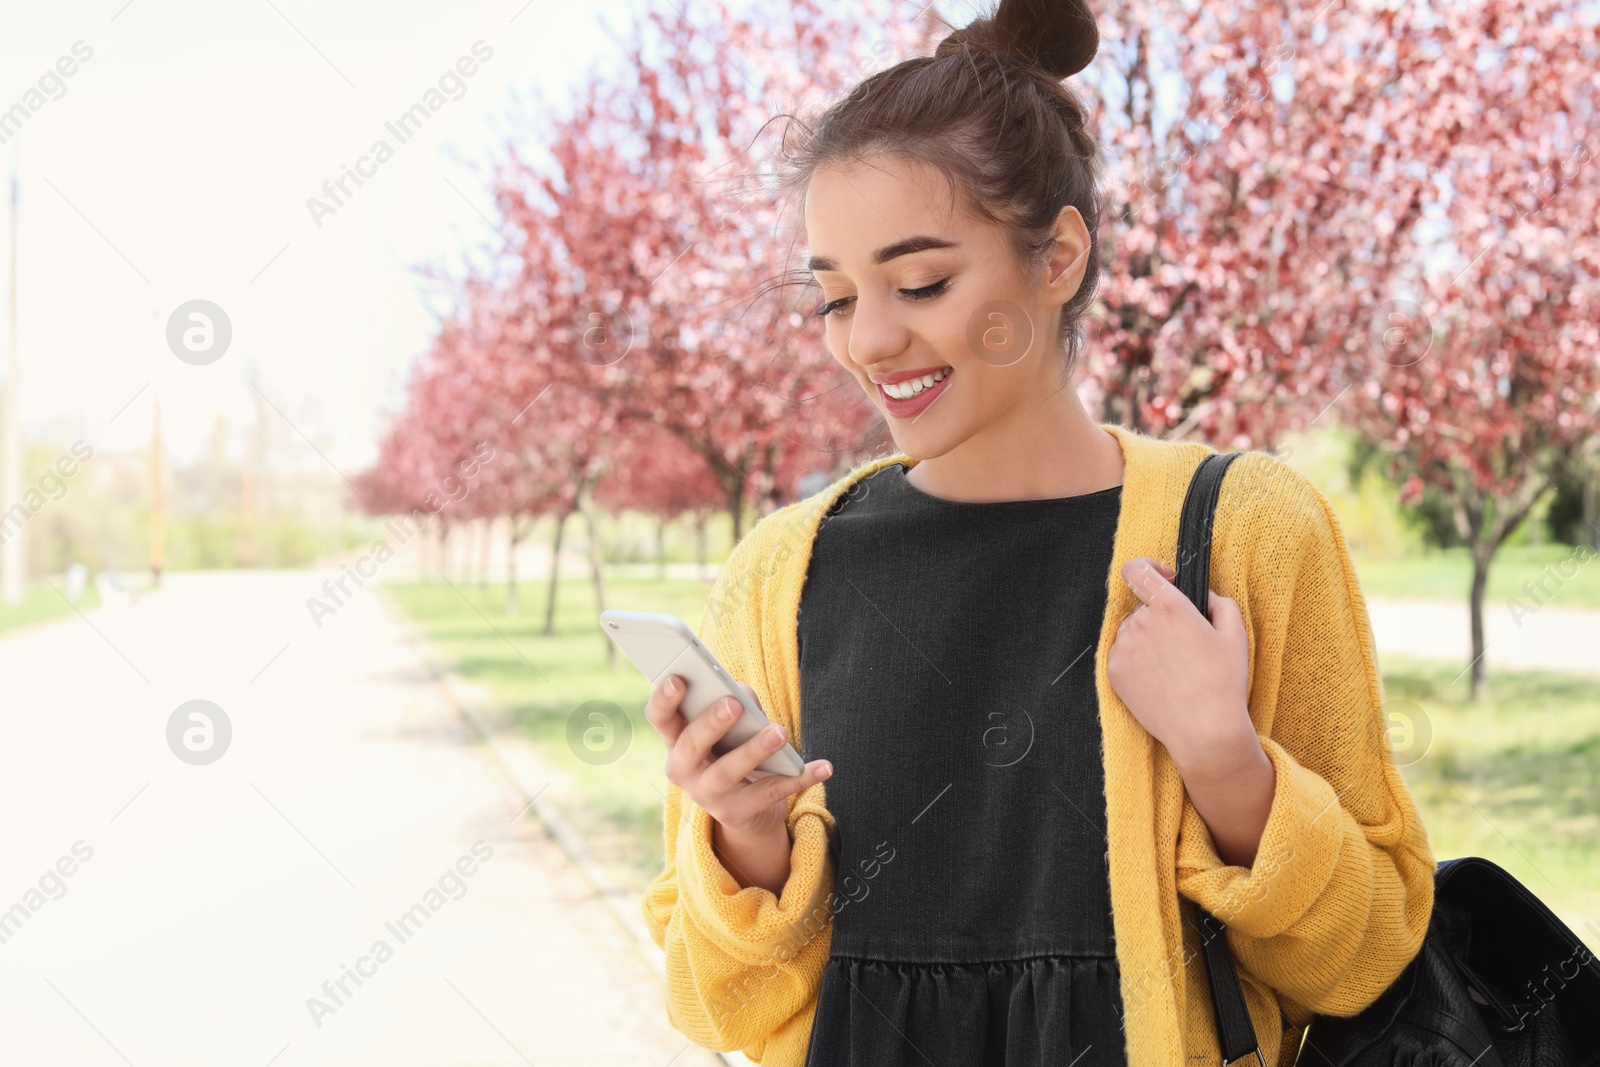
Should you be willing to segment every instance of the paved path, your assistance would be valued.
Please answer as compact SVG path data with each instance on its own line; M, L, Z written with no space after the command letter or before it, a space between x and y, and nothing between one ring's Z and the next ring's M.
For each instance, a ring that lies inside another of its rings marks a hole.
M1550 603L1535 610L1514 612L1503 604L1485 604L1485 658L1491 678L1496 667L1521 667L1600 674L1600 611L1562 608ZM1456 661L1463 671L1471 658L1469 613L1467 602L1392 600L1373 597L1366 600L1380 659L1386 653L1407 653L1429 658Z
M105 609L0 639L5 744L0 751L0 804L7 815L0 867L0 1063L169 1067L349 1065L483 1067L586 1064L709 1067L711 1059L669 1028L656 978L579 872L527 814L502 773L473 738L369 588L316 629L305 607L322 574L174 575L163 592L130 609ZM197 698L216 702L232 721L232 744L216 763L196 767L176 759L166 740L167 721L178 704ZM415 917L406 931L391 929L410 910ZM312 996L332 1009L313 1016Z
M0 750L0 803L7 815L0 867L0 1063L209 1067L224 1062L248 1067L577 1064L709 1067L714 1062L666 1024L659 984L591 886L535 822L369 588L316 628L304 606L322 574L174 575L162 593L134 607L109 607L0 639L4 746ZM1520 621L1494 606L1488 619L1490 664L1600 669L1600 614L1550 606ZM1465 660L1465 605L1373 599L1368 602L1381 654L1402 651ZM199 698L223 707L234 732L227 754L209 766L182 763L167 746L167 721L180 703ZM392 928L409 910L418 918L404 936Z

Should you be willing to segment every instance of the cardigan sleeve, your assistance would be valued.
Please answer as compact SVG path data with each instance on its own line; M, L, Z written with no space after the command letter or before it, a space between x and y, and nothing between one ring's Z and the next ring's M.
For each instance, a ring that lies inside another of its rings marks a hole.
M1208 828L1186 796L1177 853L1178 890L1226 924L1228 941L1240 966L1292 1001L1289 1014L1354 1015L1377 998L1419 951L1431 914L1435 862L1414 801L1395 765L1384 720L1382 691L1368 614L1336 515L1321 491L1295 476L1312 502L1296 546L1290 540L1293 582L1284 598L1287 610L1257 626L1252 700L1270 704L1270 718L1251 708L1262 744L1276 771L1276 782L1269 817L1251 868L1228 864L1218 856ZM1263 647L1281 648L1275 680L1259 677Z
M667 1015L675 1028L700 1045L722 1051L740 1050L758 1063L771 1047L804 1048L829 947L834 901L830 836L835 826L823 803L821 782L789 798L790 875L780 895L760 886L741 887L712 850L712 817L674 784L668 783L664 813L665 867L646 887L642 907L653 938L665 953ZM750 684L771 716L795 734L795 728L765 689L761 658L757 538L754 531L737 547L717 579L699 628L699 637L735 679Z

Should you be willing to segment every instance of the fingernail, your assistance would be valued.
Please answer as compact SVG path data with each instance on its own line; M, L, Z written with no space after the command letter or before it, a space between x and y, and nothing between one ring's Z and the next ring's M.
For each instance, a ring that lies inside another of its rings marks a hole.
M739 713L740 709L739 705L731 697L724 704L721 711L722 718L726 720L732 720Z
M776 736L781 740L786 739L787 735L786 728L781 724L774 724L774 728L776 731Z
M824 763L819 769L819 776L823 779L829 778L833 772L833 768L831 763Z
M666 680L664 688L666 695L671 696L677 696L678 692L679 684L676 677L672 676Z

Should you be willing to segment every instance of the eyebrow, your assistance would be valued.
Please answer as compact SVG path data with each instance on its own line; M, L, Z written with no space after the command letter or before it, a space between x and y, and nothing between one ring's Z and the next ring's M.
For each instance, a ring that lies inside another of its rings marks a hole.
M901 256L932 249L957 248L957 242L935 236L919 235L886 246L875 251L872 257L874 264L880 265ZM811 256L808 262L808 269L813 272L838 271L839 267L837 260L824 256Z

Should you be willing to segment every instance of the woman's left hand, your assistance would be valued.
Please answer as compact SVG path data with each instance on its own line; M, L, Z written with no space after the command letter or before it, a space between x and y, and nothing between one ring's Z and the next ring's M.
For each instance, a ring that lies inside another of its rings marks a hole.
M1241 753L1260 746L1248 714L1248 638L1238 601L1210 591L1208 620L1175 584L1175 571L1150 557L1138 557L1126 562L1120 572L1142 603L1122 621L1108 656L1108 676L1113 688L1142 726L1165 746L1181 772L1220 770L1237 763Z

